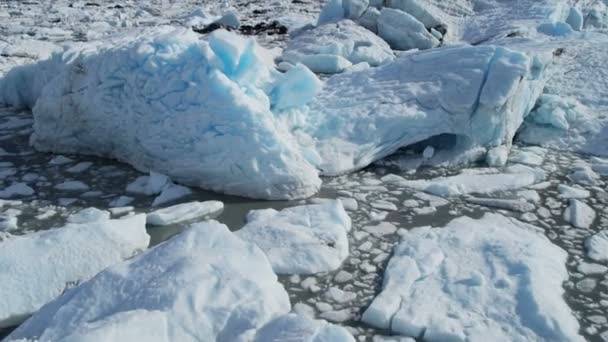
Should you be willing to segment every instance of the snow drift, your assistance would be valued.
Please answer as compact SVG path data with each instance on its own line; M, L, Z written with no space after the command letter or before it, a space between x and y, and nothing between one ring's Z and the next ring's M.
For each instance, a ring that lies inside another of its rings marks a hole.
M442 48L409 53L379 67L336 75L323 84L308 68L298 63L283 75L275 70L271 52L235 34L219 30L201 38L190 30L161 27L148 32L124 35L109 41L76 46L45 61L11 70L0 82L0 103L33 108L35 132L30 140L37 149L51 152L92 154L114 158L128 163L140 170L160 172L179 182L219 192L263 199L292 199L310 196L320 188L319 174L334 175L362 168L404 146L444 136L452 137L459 153L474 150L482 154L488 149L502 145L509 147L515 132L533 106L543 87L544 62L535 56L491 46ZM457 152L444 154L446 160L464 159Z

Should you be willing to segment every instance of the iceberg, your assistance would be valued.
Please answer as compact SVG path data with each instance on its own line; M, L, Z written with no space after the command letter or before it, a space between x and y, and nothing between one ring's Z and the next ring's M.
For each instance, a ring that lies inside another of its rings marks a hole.
M566 267L567 253L538 232L538 228L498 214L487 214L478 220L466 217L457 218L441 228L422 227L411 230L403 236L403 241L395 248L386 269L381 291L363 315L363 321L377 327L390 330L395 333L431 341L445 340L456 341L526 341L530 340L563 341L585 341L578 333L579 323L562 297L564 290L561 284L569 278Z
M545 62L533 53L527 54L493 46L461 46L408 53L376 68L364 68L333 76L323 83L303 65L297 65L282 74L274 69L271 53L251 41L221 29L201 38L190 30L159 27L143 34L137 32L110 40L110 44L95 42L72 48L45 61L13 69L0 82L0 104L33 107L35 131L30 140L38 150L62 153L99 155L124 161L143 172L152 171L150 176L138 179L126 189L130 192L151 194L161 192L169 180L218 192L261 199L294 199L312 196L321 186L319 175L336 175L360 169L405 147L423 141L434 149L433 159L443 158L447 161L468 162L499 146L509 149L514 135L542 91ZM377 53L359 45L354 51ZM173 198L166 193L155 202ZM445 144L451 149L447 152L440 150Z
M349 247L347 233L351 228L351 220L339 199L319 204L292 207L277 211L273 209L255 210L250 212L247 216L247 224L235 234L242 239L257 244L266 254L276 274L311 274L336 270L342 263L349 253Z
M0 82L0 103L16 106L33 108L35 132L31 139L33 146L42 151L88 154L114 158L128 163L142 171L157 171L178 182L229 194L268 199L290 199L310 196L318 190L321 182L315 169L304 157L291 135L283 117L273 114L272 109L278 102L284 110L292 107L285 97L294 98L289 92L281 91L282 82L294 82L293 76L286 78L274 69L271 53L254 42L223 30L217 30L202 39L191 30L160 27L124 35L109 41L79 45L42 62L13 69ZM321 83L311 74L299 73L296 81L312 90L300 94L299 101L305 101L319 91Z
M466 151L478 149L484 150L503 145L510 147L514 135L526 116L533 107L544 86L542 75L545 65L540 58L500 47L482 46L478 47L458 47L435 49L406 54L398 58L394 62L364 71L335 75L325 82L324 89L308 106L308 125L300 125L300 129L315 139L316 148L321 158L321 163L318 167L324 175L336 175L363 168L373 162L396 152L399 148L425 141L429 145L450 143L454 149L446 159L453 160Z
M288 296L261 250L251 243L244 242L231 233L225 225L213 222L195 224L177 236L127 261L108 268L82 284L65 292L61 297L43 307L7 337L7 342L22 339L36 339L40 342L61 341L145 340L150 341L250 341L256 330L275 317L286 314L291 310Z
M16 325L43 306L58 297L67 289L93 276L107 267L120 262L147 248L150 239L145 229L145 215L136 215L123 219L98 221L81 224L68 224L63 227L20 236L14 236L5 240L0 240L0 310L0 328Z

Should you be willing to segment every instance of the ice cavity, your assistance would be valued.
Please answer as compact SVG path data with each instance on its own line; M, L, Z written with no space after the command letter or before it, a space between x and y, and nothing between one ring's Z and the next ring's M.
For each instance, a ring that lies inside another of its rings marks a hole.
M244 240L257 244L266 254L275 272L279 274L309 274L332 271L338 268L349 253L349 247L347 233L351 228L351 220L339 199L320 204L293 207L277 211L273 209L255 210L250 212L247 217L248 223L236 234Z
M21 236L15 236L0 242L0 317L0 328L18 324L44 305L58 297L68 288L86 280L105 268L130 257L136 253L147 248L150 239L145 229L145 215L136 215L124 219L99 221L80 224L69 224L63 227Z
M41 341L100 341L104 340L189 341L250 341L256 330L275 317L290 312L290 303L287 293L278 281L262 251L253 244L244 242L232 234L227 227L216 222L194 224L181 234L127 261L109 268L45 306L9 336L7 340L34 339Z
M563 298L562 282L569 278L565 265L568 253L553 244L532 226L497 214L487 214L478 220L462 217L454 220L442 228L417 228L404 235L402 243L396 247L386 269L381 293L376 297L363 316L363 321L378 327L389 329L396 333L428 340L473 341L481 340L508 341L519 340L584 341L578 334L579 325Z
M252 41L220 29L202 39L191 30L162 27L117 38L109 44L94 43L54 55L52 59L12 70L0 83L0 102L11 105L32 107L35 120L32 142L37 149L47 151L91 154L110 157L126 162L143 171L153 170L166 175L179 182L230 194L269 199L289 199L309 196L317 191L321 182L313 165L307 161L290 135L289 128L274 110L276 105L285 110L294 105L300 105L311 99L321 87L320 81L309 71L296 70L282 75L274 70L272 55Z
M359 169L406 146L436 137L451 136L455 150L443 158L450 160L458 159L464 151L484 150L504 144L509 149L514 134L534 105L543 88L542 72L546 66L539 58L499 47L482 46L445 48L405 54L389 64L359 72L335 75L326 82L324 89L309 105L308 125L301 125L301 130L315 138L316 148L321 158L320 169L323 174L333 175Z
M283 61L293 64L302 63L316 73L340 73L353 64L365 62L372 66L377 66L391 61L394 57L392 50L386 42L367 29L358 25L350 20L344 20L339 22L326 24L312 29L306 30L292 37L284 51L282 57Z

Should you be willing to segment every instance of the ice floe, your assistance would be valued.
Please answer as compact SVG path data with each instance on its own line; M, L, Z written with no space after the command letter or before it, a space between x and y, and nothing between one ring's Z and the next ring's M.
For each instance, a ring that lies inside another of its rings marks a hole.
M590 237L585 241L585 245L587 252L588 257L596 261L604 262L608 260L608 230L604 230Z
M45 306L8 336L7 340L34 339L41 341L87 341L144 339L148 341L225 341L250 340L258 329L273 318L288 313L290 309L289 299L262 251L253 244L244 242L232 234L227 227L216 222L211 222L192 226L177 236L125 262L108 268L77 287L67 290L61 297ZM14 294L15 290L1 292Z
M317 204L293 207L277 211L273 209L255 210L250 212L247 217L247 224L236 233L241 239L257 244L266 254L275 272L279 274L308 274L331 271L337 269L348 255L349 251L347 233L351 228L351 221L340 200Z
M584 341L578 333L578 322L562 298L564 291L561 284L569 277L565 266L567 253L553 244L533 227L519 221L495 214L487 214L479 220L463 217L454 220L442 228L417 228L404 235L403 240L395 249L385 272L382 290L362 316L364 322L407 336L417 337L426 340L452 340L457 341L490 339L499 341L526 340L543 340Z
M58 297L66 290L91 277L105 268L126 259L147 248L150 239L145 229L145 215L136 215L125 219L100 221L81 224L69 224L65 226L22 236L16 236L0 242L0 315L0 328L18 324L44 305Z
M199 202L193 202L183 203L168 207L156 210L146 215L146 223L152 225L159 226L163 226L182 222L197 219L201 219L212 215L217 216L223 210L224 206L222 202L218 201L209 201Z
M589 228L592 224L596 218L596 214L594 210L588 205L580 200L574 199L569 199L569 205L564 211L563 216L564 220L568 222L577 228Z

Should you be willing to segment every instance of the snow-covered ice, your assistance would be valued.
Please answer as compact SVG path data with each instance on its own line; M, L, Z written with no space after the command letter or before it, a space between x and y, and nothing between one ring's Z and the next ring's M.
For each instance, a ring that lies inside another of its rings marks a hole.
M341 72L350 65L365 62L372 66L377 66L394 60L394 55L387 43L373 33L349 20L345 20L337 23L326 24L315 28L303 31L291 38L283 52L282 60L292 64L302 63L314 72L321 73L332 73ZM334 62L321 64L319 62L321 58L329 60ZM342 58L349 63L340 62ZM341 68L332 68L332 64Z
M226 226L215 222L195 224L177 236L127 261L108 268L77 287L67 290L61 297L45 306L8 336L7 340L36 339L41 342L60 341L142 340L151 341L223 341L251 340L257 329L273 318L288 313L290 309L289 299L262 251L253 244L244 242L231 233Z
M583 202L579 200L575 199L569 199L569 205L564 211L563 216L564 220L568 222L577 228L589 228L592 224L596 217L596 213L590 206Z
M475 174L462 173L458 175L427 180L413 180L403 181L398 184L440 196L456 196L474 193L491 193L499 191L512 190L518 189L538 183L544 180L544 172L525 167L511 170L511 172L501 173Z
M218 201L208 201L200 202L197 201L193 202L183 203L168 207L156 210L146 215L146 223L152 225L159 226L163 226L182 222L207 217L218 214L223 210L224 206L222 202Z
M257 244L266 254L275 272L279 274L310 274L331 271L337 269L348 255L349 247L347 233L351 228L351 221L340 200L322 203L288 208L279 211L268 209L251 211L247 216L247 224L236 233L241 239Z
M407 336L419 337L425 340L451 340L455 341L476 340L511 341L515 340L584 341L578 333L579 324L562 298L563 291L562 283L569 277L565 266L567 253L553 244L533 227L513 219L495 214L487 214L479 220L463 217L454 220L442 228L421 228L412 230L404 236L401 244L395 248L384 275L382 290L363 315L363 322Z
M310 158L295 142L283 117L275 115L273 108L276 103L282 103L283 109L288 109L283 97L293 98L290 93L276 91L283 82L297 83L299 87L313 86L318 91L320 84L314 75L300 74L298 79L275 72L271 52L260 47L253 41L220 29L202 39L193 31L168 27L155 27L126 34L103 43L95 42L67 50L39 63L15 68L0 80L0 103L33 108L35 132L31 140L38 150L66 153L84 153L116 158L144 171L152 170L169 176L176 181L220 192L269 199L286 199L310 196L318 190L320 183L316 170L305 157ZM303 93L299 93L299 101L307 101ZM298 88L292 85L292 92Z
M86 223L99 221L110 220L110 212L92 207L84 209L79 211L68 216L67 222L72 223Z
M69 224L65 226L22 236L16 236L0 242L0 316L0 327L16 325L47 303L58 297L67 289L89 278L105 268L126 259L147 248L150 239L145 229L145 215L136 215L124 219L100 221L82 224Z
M322 320L313 320L299 315L291 314L287 314L274 319L258 330L253 341L256 342L287 342L285 341L295 342L355 342L354 338L345 328L328 323Z
M608 261L608 230L603 230L598 233L590 237L585 241L585 245L587 252L588 257L596 261L600 262L604 262Z

